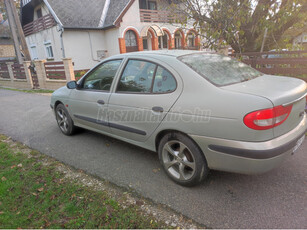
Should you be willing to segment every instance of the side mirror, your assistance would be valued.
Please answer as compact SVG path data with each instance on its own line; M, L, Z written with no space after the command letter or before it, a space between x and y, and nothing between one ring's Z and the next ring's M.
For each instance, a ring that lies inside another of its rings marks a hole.
M75 89L79 86L78 85L76 81L71 81L69 82L68 82L66 86L67 86L68 89Z

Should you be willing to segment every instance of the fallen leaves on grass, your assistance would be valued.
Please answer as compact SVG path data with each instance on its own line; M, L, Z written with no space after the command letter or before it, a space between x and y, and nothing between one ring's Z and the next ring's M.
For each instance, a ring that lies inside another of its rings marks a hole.
M7 179L3 176L1 179L2 181L6 181Z

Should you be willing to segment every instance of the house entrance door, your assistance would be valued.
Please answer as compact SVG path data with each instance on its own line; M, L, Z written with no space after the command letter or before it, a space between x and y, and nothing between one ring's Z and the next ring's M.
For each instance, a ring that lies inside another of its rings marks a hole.
M125 35L126 51L127 52L133 52L138 51L138 47L137 38L135 32L132 30L128 30Z

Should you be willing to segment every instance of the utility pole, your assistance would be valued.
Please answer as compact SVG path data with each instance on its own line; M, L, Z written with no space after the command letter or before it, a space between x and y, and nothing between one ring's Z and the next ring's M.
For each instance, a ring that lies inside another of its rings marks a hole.
M22 51L24 55L25 60L30 61L31 59L30 54L28 49L23 31L21 25L17 12L16 7L13 0L4 0L4 1L6 8L8 18L14 42L15 50L17 58L19 63L22 64L23 60L21 53L22 48ZM21 45L21 49L20 49L20 47Z

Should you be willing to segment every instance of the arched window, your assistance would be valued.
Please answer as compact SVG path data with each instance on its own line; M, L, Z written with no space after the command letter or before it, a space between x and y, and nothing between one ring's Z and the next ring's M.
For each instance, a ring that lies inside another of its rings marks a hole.
M127 52L131 52L138 51L137 38L137 37L134 31L132 30L128 30L125 35L125 39L126 49Z
M188 47L190 48L194 48L196 46L195 41L196 36L195 35L193 32L189 32L191 33L188 33L187 37Z
M180 31L178 31L176 32L174 38L175 36L175 49L179 49L183 48L182 39L182 35Z

